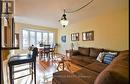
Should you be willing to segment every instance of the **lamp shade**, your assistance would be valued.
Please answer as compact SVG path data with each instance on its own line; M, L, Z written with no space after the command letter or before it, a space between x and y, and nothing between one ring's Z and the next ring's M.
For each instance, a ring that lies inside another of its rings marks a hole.
M61 20L59 20L60 24L64 27L67 26L69 21L67 20L66 15L64 10L64 14L62 16Z
M64 19L62 19L61 21L60 19L60 23L63 27L67 26L69 21Z

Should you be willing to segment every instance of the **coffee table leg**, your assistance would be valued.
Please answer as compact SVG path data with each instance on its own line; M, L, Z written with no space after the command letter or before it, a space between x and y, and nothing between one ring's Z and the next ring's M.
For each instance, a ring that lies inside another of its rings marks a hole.
M64 70L64 61L63 64L63 69L61 70Z
M60 70L58 69L59 67L59 62L57 68L58 72Z
M59 68L61 65L62 63L62 69L63 71L65 66L64 62L59 62L61 63L58 63L57 69L59 72Z
M71 66L70 62L66 62L66 66L67 68L71 73L71 69L69 67Z

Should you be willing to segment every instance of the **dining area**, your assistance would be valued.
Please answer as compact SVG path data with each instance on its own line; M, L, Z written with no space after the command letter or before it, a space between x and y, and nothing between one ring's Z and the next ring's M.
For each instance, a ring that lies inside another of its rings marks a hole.
M55 55L56 51L57 44L55 43L53 44L45 44L42 46L36 47L38 48L38 52L39 60L42 61L42 59L53 59Z

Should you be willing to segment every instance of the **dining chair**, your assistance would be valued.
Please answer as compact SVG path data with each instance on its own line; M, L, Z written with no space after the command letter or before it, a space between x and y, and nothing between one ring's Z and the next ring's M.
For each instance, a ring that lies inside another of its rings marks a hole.
M43 48L39 48L38 51L39 55L38 53L39 59L40 60L41 60L44 53L43 50Z
M52 48L51 46L50 51L52 58L52 60L55 55L55 52L57 44L52 44Z
M44 47L43 51L44 55L45 58L45 56L49 57L50 60L50 45L45 45L42 47Z
M33 73L34 75L34 84L36 84L36 56L38 55L38 51L37 47L34 47L31 54L27 54L26 56L17 55L13 56L10 57L8 61L9 70L10 84L14 84L14 80L17 79L30 75L32 75L32 81L33 79ZM14 75L15 73L25 71L25 70L29 70L31 72L28 74L17 77L14 77ZM22 66L24 64L29 64L29 67L27 68L22 69L18 70L14 70L15 66L17 65L21 65Z

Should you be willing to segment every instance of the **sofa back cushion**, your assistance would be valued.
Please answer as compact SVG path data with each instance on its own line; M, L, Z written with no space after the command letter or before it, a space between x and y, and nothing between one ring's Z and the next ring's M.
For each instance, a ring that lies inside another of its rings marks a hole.
M78 48L79 52L81 55L85 55L88 56L89 54L89 48L79 47Z
M95 84L128 84L129 82L129 70L128 72L129 68L129 62L128 58L129 60L129 55L128 51L124 51L120 53L110 64L110 65L107 66L97 77L94 83Z
M103 51L103 49L94 48L90 48L90 54L88 54L92 57L96 57L100 54L99 53Z

